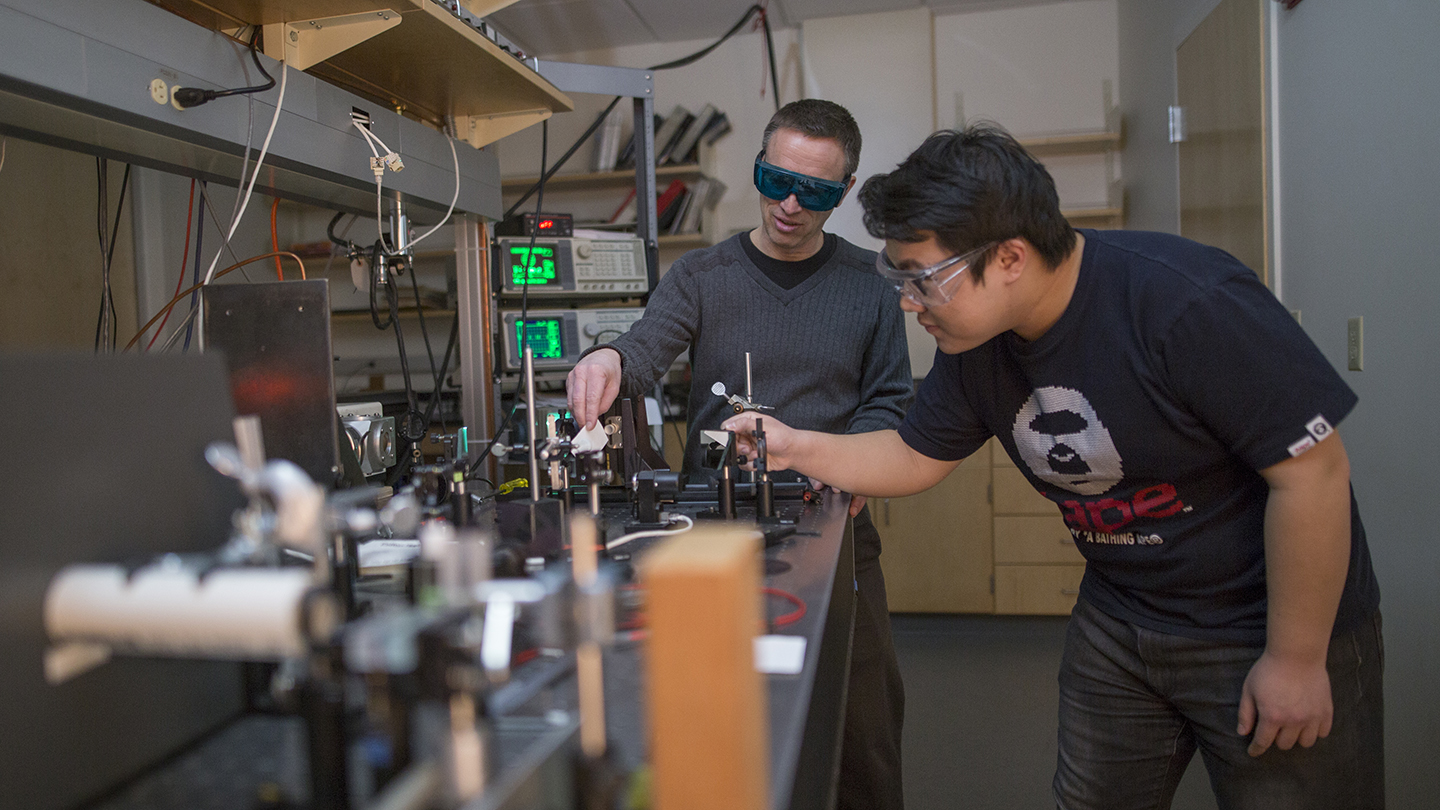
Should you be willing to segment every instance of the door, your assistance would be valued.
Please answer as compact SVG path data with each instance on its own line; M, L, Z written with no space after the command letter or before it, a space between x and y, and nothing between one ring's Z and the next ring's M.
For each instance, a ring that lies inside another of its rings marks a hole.
M1266 163L1264 121L1264 77L1263 18L1266 0L1223 0L1177 48L1177 98L1183 111L1185 133L1178 149L1181 236L1225 249L1256 272L1269 285Z

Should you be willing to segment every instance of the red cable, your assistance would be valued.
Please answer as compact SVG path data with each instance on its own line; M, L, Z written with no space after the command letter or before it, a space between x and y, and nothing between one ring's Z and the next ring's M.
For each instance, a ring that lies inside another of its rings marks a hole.
M182 251L182 268L177 279L177 284L172 297L178 296L183 282L188 264L188 252L193 216L193 209L195 185L196 180L192 179L190 186L189 202L187 204L187 226L184 249ZM162 332L174 307L172 307L165 315L155 333L147 345L145 351L148 352L155 341Z
M807 610L805 602L795 595L777 588L769 587L762 587L762 592L768 595L780 597L790 602L796 606L795 610L776 618L772 623L774 627L781 627L796 623L806 615Z
M270 214L270 218L272 237L272 250L278 253L280 250L278 243L278 234L276 220L280 200L277 196L273 201ZM274 258L276 267L277 276L280 281L285 281L280 258L278 255Z

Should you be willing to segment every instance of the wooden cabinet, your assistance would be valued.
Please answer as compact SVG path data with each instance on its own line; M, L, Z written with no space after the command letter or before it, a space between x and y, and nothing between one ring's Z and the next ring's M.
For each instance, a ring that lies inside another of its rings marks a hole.
M989 444L964 462L936 487L911 497L872 500L871 509L882 539L882 568L885 573L890 610L898 612L942 612L993 613L994 603L991 591L993 525L988 492L991 476Z
M1085 564L1054 503L1038 493L996 441L991 440L994 507L995 612L1010 614L1068 614L1074 605Z
M1036 491L996 441L990 441L936 487L912 497L873 500L871 508L883 539L882 566L886 577L889 606L894 612L932 612L1067 615L1074 606L1085 564L1054 504Z

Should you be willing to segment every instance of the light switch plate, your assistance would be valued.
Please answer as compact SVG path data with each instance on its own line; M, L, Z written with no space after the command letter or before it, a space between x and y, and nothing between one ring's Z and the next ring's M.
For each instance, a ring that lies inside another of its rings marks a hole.
M1348 319L1347 330L1347 347L1348 369L1354 371L1363 371L1363 316L1356 316Z

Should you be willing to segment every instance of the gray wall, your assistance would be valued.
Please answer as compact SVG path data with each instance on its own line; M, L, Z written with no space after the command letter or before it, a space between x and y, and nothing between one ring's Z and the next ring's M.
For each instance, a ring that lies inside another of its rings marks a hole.
M1361 401L1342 427L1380 584L1386 625L1386 712L1389 804L1394 807L1432 807L1440 793L1440 697L1431 682L1440 659L1440 553L1425 507L1440 451L1440 434L1423 426L1431 415L1416 406L1440 400L1434 357L1440 349L1440 320L1427 308L1440 300L1436 242L1440 227L1440 161L1434 153L1435 132L1440 132L1440 52L1433 41L1440 30L1440 4L1427 0L1348 3L1341 0L1307 0L1291 11L1276 11L1280 242L1284 303L1303 312L1303 326L1337 368L1346 368L1345 327L1348 316L1365 316L1365 372L1341 371ZM1164 106L1174 102L1174 48L1213 5L1214 0L1120 0L1120 83L1128 134L1123 156L1132 227L1176 230L1175 150L1164 142Z

